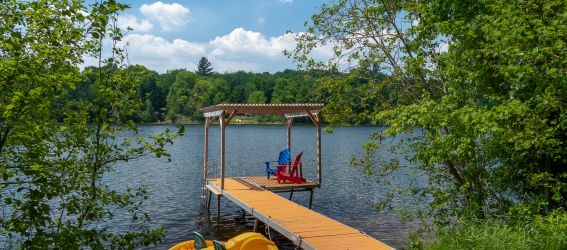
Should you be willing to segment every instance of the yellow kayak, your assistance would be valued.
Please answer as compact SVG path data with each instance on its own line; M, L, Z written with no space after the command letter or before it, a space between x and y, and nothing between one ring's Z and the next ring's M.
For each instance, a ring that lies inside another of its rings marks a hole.
M261 234L252 232L247 232L236 236L230 239L224 243L224 247L228 250L276 250L278 249L274 242L269 240ZM194 240L190 240L177 244L169 250L191 250L195 249L195 244ZM212 241L206 241L207 246L206 248L202 248L202 250L214 250L214 247Z
M228 240L225 244L225 248L228 250L277 250L275 243L269 240L261 234L252 232L247 232L234 237Z
M169 249L172 250L195 250L195 240L190 240L178 244L171 248ZM213 247L213 243L211 240L207 240L205 241L208 249L208 247L212 247ZM210 248L212 249L214 248Z

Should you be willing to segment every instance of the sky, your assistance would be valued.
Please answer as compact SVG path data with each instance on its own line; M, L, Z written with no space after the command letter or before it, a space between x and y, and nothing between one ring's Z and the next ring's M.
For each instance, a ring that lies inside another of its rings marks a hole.
M127 51L130 64L139 64L161 73L174 69L184 68L195 71L200 57L207 57L212 63L214 71L221 73L243 70L253 72L275 72L287 69L295 69L296 65L282 54L283 49L293 49L295 45L295 35L306 30L304 24L311 16L319 11L321 5L327 1L319 0L179 0L175 1L125 1L132 6L119 16L118 24L125 32L123 39ZM324 58L333 52L329 49L322 48L315 51L315 56ZM128 26L133 31L125 31Z

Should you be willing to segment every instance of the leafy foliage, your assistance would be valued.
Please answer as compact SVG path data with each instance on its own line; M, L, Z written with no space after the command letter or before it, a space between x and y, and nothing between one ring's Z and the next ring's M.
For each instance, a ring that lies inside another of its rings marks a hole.
M452 219L467 215L480 218L517 213L548 213L555 209L567 207L567 148L565 144L567 131L565 111L567 79L566 17L567 11L564 1L436 1L408 1L336 0L314 15L306 33L299 36L297 49L285 52L307 69L345 70L351 75L330 79L321 87L330 102L325 111L327 121L335 125L366 120L389 126L383 133L375 135L365 146L366 154L352 161L385 184L408 182L393 186L382 207L401 208L399 201L413 196L413 201L407 203L426 223L432 220L441 226L452 224ZM402 140L390 151L407 156L407 161L418 164L418 169L382 157L385 151L380 144L386 137L395 137L401 133L409 134L409 139ZM322 45L333 46L335 56L327 61L317 61L311 55L312 50ZM412 173L425 176L423 181L400 178L400 173ZM429 204L425 208L414 204Z
M248 103L257 103L255 104L261 103L259 104L264 103L266 102L266 98L263 92L259 90L255 90L257 91L252 92L248 98Z
M216 74L204 77L199 74L184 69L174 70L161 74L150 70L140 65L133 65L117 71L124 71L140 83L136 91L140 101L144 104L140 111L132 114L132 121L139 122L170 121L175 122L195 122L203 119L200 108L220 103L277 103L288 102L292 103L309 102L319 102L324 101L326 97L319 94L318 84L332 74L324 71L312 71L308 72L288 70L274 74L243 72ZM94 82L97 80L96 67L87 67L83 73L85 77L78 84L77 88L72 90L68 98L80 100L85 98L84 93L91 93Z
M31 249L132 248L158 242L164 235L163 228L149 227L149 215L140 207L148 195L143 188L129 188L123 194L103 184L105 174L115 169L116 163L153 155L160 157L169 156L163 147L173 142L174 134L167 132L147 138L139 136L132 117L140 111L140 80L122 68L123 50L115 46L122 36L116 25L117 13L128 7L113 1L100 1L87 7L80 1L6 1L0 4L0 68L0 189L1 208L0 229L6 247ZM129 213L132 219L130 229L122 232L108 230L104 225L118 209ZM99 59L99 67L86 68L82 74L78 67L86 54ZM112 42L112 58L101 59L103 38ZM131 133L133 137L123 138L124 133Z

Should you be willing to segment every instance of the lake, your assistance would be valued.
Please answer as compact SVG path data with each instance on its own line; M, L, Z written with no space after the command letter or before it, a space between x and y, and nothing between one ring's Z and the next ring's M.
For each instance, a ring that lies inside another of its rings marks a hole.
M216 199L213 199L210 219L200 205L200 181L202 169L204 133L203 126L186 126L186 134L175 141L174 145L168 147L171 157L171 163L164 159L143 159L121 164L105 178L106 182L120 190L127 185L134 187L142 185L147 187L150 197L144 207L150 213L154 224L166 226L167 236L157 248L168 248L181 241L192 239L192 231L201 232L206 238L224 240L243 232L253 230L254 218L248 215L243 217L239 208L224 197L221 201L221 213L220 224L216 220ZM372 177L367 177L361 169L352 167L349 162L354 154L361 152L360 147L378 127L346 127L337 129L331 134L322 132L322 188L315 189L312 209L338 221L342 222L394 247L399 248L403 246L405 234L412 226L401 223L394 212L376 212L374 205L386 194ZM264 162L277 160L279 151L286 147L286 130L284 126L259 125L231 126L226 129L226 176L264 176ZM303 176L314 181L316 174L316 149L315 126L297 125L292 128L292 151L294 155L303 150ZM220 126L211 126L209 141L209 160L220 165ZM176 129L173 125L140 126L140 134L148 135L160 132L167 128ZM293 244L284 237L272 230L272 237L280 249L293 249ZM128 226L129 218L118 213L108 227L118 229ZM294 201L307 207L310 192L298 192L293 195ZM286 192L282 196L289 197Z

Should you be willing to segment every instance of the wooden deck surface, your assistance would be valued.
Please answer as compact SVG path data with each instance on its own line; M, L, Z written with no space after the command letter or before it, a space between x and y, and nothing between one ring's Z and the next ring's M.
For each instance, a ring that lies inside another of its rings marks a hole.
M318 184L308 180L307 182L299 184L291 182L286 182L278 183L276 177L271 176L269 180L266 176L253 176L251 177L240 177L238 178L252 185L263 188L269 190L279 190L299 188L313 188L318 187Z
M299 246L304 249L370 249L374 250L393 249L387 245L355 229L320 214L286 199L274 193L261 188L254 187L241 179L233 178L225 178L225 189L221 192L223 196L227 198L242 208L247 212L263 222L272 229L277 231L291 240L294 244ZM220 180L210 180L209 188L220 190Z

